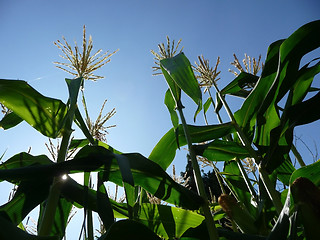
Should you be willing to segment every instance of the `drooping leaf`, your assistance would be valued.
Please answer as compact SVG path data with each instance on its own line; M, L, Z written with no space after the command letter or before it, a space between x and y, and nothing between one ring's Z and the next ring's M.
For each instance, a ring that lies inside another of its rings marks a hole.
M228 94L240 97L246 98L249 94L250 92L244 89L244 86L249 83L250 84L254 84L258 81L259 77L246 72L241 72L234 80L221 90L221 94L226 95L224 94Z
M18 115L13 112L10 112L3 117L0 122L0 128L4 128L2 129L6 130L16 126L17 125L23 121Z
M79 148L79 149L90 144L89 140L87 139L72 139L69 146L69 149ZM99 141L96 140L98 146L99 146L103 147L112 152L117 154L121 154L123 153L115 149L109 145L103 142Z
M249 154L247 150L241 145L235 142L220 140L217 139L207 144L194 145L194 148L197 155L200 155L207 158L208 160L213 161L227 161L238 158L242 159L249 156Z
M310 123L320 119L320 115L319 111L316 110L320 104L320 92L318 92L315 96L303 102L295 104L289 108L288 107L287 115L289 122L291 126L297 126Z
M198 106L195 114L194 121L196 116L200 111L202 107L202 96L201 91L196 78L194 74L190 63L188 59L184 54L185 53L181 53L171 58L167 58L160 60L161 69L164 74L166 79L169 77L172 79L176 86L185 92ZM174 99L175 97L176 103L181 100L179 96L179 98L173 94ZM167 79L172 94L175 90L171 86L171 85Z
M34 156L30 154L25 152L21 152L13 156L1 164L0 165L0 170L8 169L12 169L30 166L33 165L42 165L53 164L53 160L52 162L46 155L42 155Z
M173 128L176 134L176 139L178 147L179 147L179 140L177 135L178 133L179 119L178 115L176 111L176 105L172 95L170 91L170 89L169 88L166 92L165 96L165 100L164 102L167 107L170 114L172 125L173 123Z
M85 207L93 211L97 212L105 223L105 217L113 217L112 215L108 216L105 216L106 213L113 210L114 218L128 218L128 214L127 205L124 203L118 203L108 198L107 194L105 194L102 191L100 195L96 190L86 188L82 185L78 183L68 176L61 188L61 193L67 198L71 200L77 207ZM100 209L99 204L103 204L103 208L109 208L107 209ZM109 204L105 203L109 202ZM110 221L113 222L113 220Z
M198 209L202 203L202 198L192 192L191 191L175 182L160 166L141 155L137 153L130 154L121 154L125 157L127 162L130 167L133 180L135 186L140 186L155 196L167 202L190 209ZM111 181L121 186L123 185L122 177L119 166L115 158L115 155L106 149L98 146L97 147L91 146L86 146L77 154L74 160L68 161L60 164L64 164L63 170L70 168L66 163L74 164L71 162L75 161L75 165L80 163L84 169L86 162L92 169L97 168L104 170L103 166L106 162L111 160L110 172L106 180ZM81 153L81 158L77 158ZM72 166L71 168L76 166Z
M176 141L176 137L173 128L165 134L157 144L150 154L149 159L155 162L160 165L163 169L167 169L167 168L171 163L175 157L176 151L178 148ZM225 136L235 131L234 126L230 123L224 123L226 124L215 125L201 126L197 126L187 125L190 133L191 139L193 143L200 143L202 142L220 138ZM179 142L180 146L183 146L187 144L183 132L182 126L180 124L178 130L179 136L178 134Z
M320 59L318 58L319 59L314 59L303 66L298 72L297 80L293 87L292 91L292 95L291 106L292 106L303 101L308 92L315 91L319 91L320 89L312 88L311 87L312 81L313 83L314 78L320 71L320 62L318 62L314 65L311 67L307 67L314 61Z
M75 111L75 122L82 131L85 136L88 143L90 142L92 144L96 141L91 134L78 108L78 106Z
M17 225L34 209L42 202L46 199L49 193L49 189L52 181L49 179L42 179L42 181L35 180L33 181L24 181L20 183L12 199L5 204L0 207L0 215L3 214L8 217L11 221Z
M170 114L172 123L174 128L177 128L179 124L179 119L175 109L176 109L175 103L171 93L170 92L169 88L166 92L165 96L165 100L164 102L168 109Z
M52 138L56 138L60 133L64 123L64 119L67 112L67 108L65 104L60 100L55 99L43 96L24 81L16 80L6 80L0 79L0 102L15 113L18 116L44 135Z
M213 104L213 101L211 97L209 97L203 105L203 109L205 114L206 114L211 104Z
M198 209L202 203L202 199L196 194L184 187L177 183L158 165L146 158L141 155L142 154L133 153L131 154L124 154L130 163L131 170L134 180L135 186L140 186L153 195L169 203L182 207L189 209L194 210ZM113 160L110 171L109 180L119 185L122 185L120 173L118 165L115 165Z
M106 165L111 163L109 177L104 181L111 181L121 186L123 185L120 169L113 153L102 147L98 146L86 146L76 155L74 159L60 163L44 165L34 165L11 169L4 169L0 170L0 180L14 181L48 179L66 174L81 172L104 171L106 170ZM159 165L139 154L123 154L124 157L127 158L132 174L135 186L140 186L157 197L163 200L176 205L190 209L198 209L202 203L202 199L191 191L175 182Z

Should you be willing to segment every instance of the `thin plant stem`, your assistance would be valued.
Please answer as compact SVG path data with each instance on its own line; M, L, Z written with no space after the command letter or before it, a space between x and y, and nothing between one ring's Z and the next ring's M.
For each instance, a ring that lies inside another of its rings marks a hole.
M302 157L298 151L294 144L292 144L291 149L293 153L301 167L307 166L306 165L303 160Z
M244 179L249 191L254 198L255 201L259 200L258 199L256 192L252 185L246 172L244 168L239 159L236 160L236 161L242 175ZM229 117L230 115L231 120L234 120L233 115L231 112L231 111L227 105L227 110ZM222 119L219 113L216 113L218 117L219 123L223 123ZM227 141L232 141L231 137L229 134L227 137ZM209 88L208 91L208 92L211 98L212 98L212 96ZM219 92L219 91L215 85L217 92ZM216 85L215 82L214 84ZM221 97L224 99L222 96ZM220 98L220 95L219 96ZM224 101L225 103L225 100Z
M217 84L214 81L213 84L222 103L225 108L230 119L235 128L239 138L243 145L247 150L248 151L250 156L254 159L255 163L259 166L259 174L261 178L267 192L275 207L278 214L280 214L281 211L283 206L282 205L280 198L273 186L266 170L260 166L260 158L252 147L251 144L236 121L232 112L224 98L218 88ZM250 191L250 187L251 183L249 186L248 184L249 189ZM243 173L246 175L245 170Z
M94 235L93 222L93 218L92 211L88 209L85 209L86 214L87 218L87 224L88 238L86 239L90 240L94 240ZM89 177L88 187L91 188L92 188L91 183L91 178L90 173L88 173Z
M89 119L89 116L86 102L84 94L83 88L81 89L82 97L82 101L86 116L86 119Z
M253 197L254 198L253 200L257 202L258 201L258 197L256 192L252 185L246 172L240 160L240 159L237 158L236 161L241 173L248 188L250 193Z
M223 123L223 121L220 115L220 113L215 111L215 113L217 116L219 123ZM213 100L213 99L210 89L207 90L209 95L213 102ZM215 109L215 107L214 103L212 102L214 107Z
M177 103L177 107L183 128L189 151L189 156L193 166L193 170L196 181L197 189L199 194L204 200L204 202L202 206L202 210L204 214L206 221L207 227L209 234L210 240L218 240L219 238L217 230L210 210L209 205L201 175L200 169L196 158L196 155L193 148L192 143L187 125L182 109L183 108L181 103L180 101Z

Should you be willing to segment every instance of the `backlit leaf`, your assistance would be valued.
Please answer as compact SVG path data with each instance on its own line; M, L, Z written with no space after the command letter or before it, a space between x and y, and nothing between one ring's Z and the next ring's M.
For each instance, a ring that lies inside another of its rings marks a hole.
M194 119L200 111L202 107L202 96L201 91L196 78L194 74L190 63L188 59L184 54L185 53L181 53L171 58L167 58L160 60L160 64L162 71L165 75L166 79L168 78L167 75L173 80L175 84L189 96L198 106L198 108L195 114ZM171 92L174 91L171 86L167 79ZM179 99L173 94L176 101L179 100L180 102L180 97Z
M59 135L63 126L65 117L67 112L67 108L65 104L60 100L55 99L43 96L24 81L16 80L6 80L0 79L0 102L15 113L19 117L27 122L33 127L44 135L48 137L55 138Z
M155 162L160 165L163 169L167 169L175 157L176 151L178 148L176 141L176 137L173 128L165 134L157 144L151 153L149 159ZM221 138L235 131L234 126L230 123L224 123L226 124L214 125L202 126L198 126L188 125L189 132L191 137L191 141L194 143L199 143L215 139ZM183 131L182 125L179 125L178 131L178 135L179 141L180 146L183 146L187 144Z

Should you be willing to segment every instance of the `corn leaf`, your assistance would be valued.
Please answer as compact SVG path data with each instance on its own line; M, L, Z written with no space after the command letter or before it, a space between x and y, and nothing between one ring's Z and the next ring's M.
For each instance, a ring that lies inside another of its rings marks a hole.
M123 183L120 168L113 153L102 147L98 146L86 146L76 155L74 159L60 163L44 165L34 165L11 169L0 169L0 180L14 181L14 182L27 180L25 181L44 179L49 179L71 173L83 172L102 171L108 170L108 175L104 181L111 181L121 186L123 185ZM146 190L155 196L163 200L176 205L190 209L198 209L202 203L202 198L192 192L174 181L160 166L139 154L122 154L128 161L132 174L135 186L141 186ZM108 166L110 163L111 161L110 170Z
M67 112L67 108L65 104L60 100L55 99L43 96L24 81L16 80L6 80L0 79L0 102L15 113L18 116L44 135L48 137L54 138L58 137L63 127L65 117Z
M5 130L9 129L16 126L17 125L23 121L18 115L13 112L10 112L3 117L0 122L0 127L4 129Z
M198 105L198 109L197 109L194 117L194 121L197 115L201 111L202 105L202 96L200 88L194 74L190 63L188 59L184 54L185 53L181 53L171 58L167 58L160 60L161 69L167 81L172 94L176 102L180 101L180 96L174 93L176 86L182 90ZM170 81L174 81L175 87L173 88L171 83L170 85Z
M250 92L244 89L244 86L249 83L250 84L256 83L258 81L259 77L256 76L246 72L241 72L234 80L221 90L221 94L226 95L224 94L228 94L240 97L246 98L249 94Z
M167 169L173 160L175 156L178 146L176 140L176 136L173 128L167 132L160 140L154 148L150 154L149 159L155 162L160 165L163 169ZM226 124L214 125L203 126L199 126L187 125L191 136L192 143L199 143L223 137L235 131L234 126L230 123L224 123ZM177 132L178 132L179 144L181 146L187 145L185 137L183 133L182 125L179 125Z
M98 240L119 240L117 239L126 240L138 239L153 240L161 240L156 234L147 227L144 225L138 222L130 220L121 220L113 224L107 233L98 238Z
M311 99L301 103L303 99L308 91L314 76L320 71L318 64L311 68L307 68L308 64L299 69L300 60L306 54L320 46L320 37L317 32L320 26L320 21L314 21L303 26L296 31L287 39L282 43L279 49L279 66L275 80L259 110L258 117L256 137L255 141L258 145L269 146L267 153L262 162L262 163L270 173L279 166L284 160L284 155L290 151L293 138L293 129L296 125L308 123L317 120L320 116L313 108L319 104L319 96L317 95ZM278 102L289 92L285 109L281 117L278 109ZM302 115L304 118L297 117Z
M17 227L16 228L16 224L11 223L11 222L4 218L5 217L0 216L0 223L1 227L0 234L0 239L3 240L22 240L20 239L29 240L58 240L59 238L55 236L50 236L46 237L31 235Z
M203 216L188 210L186 210L179 208L163 205L145 203L140 206L140 208L137 221L141 222L154 232L165 239L169 239L180 238L181 236L187 229L196 227L200 225L204 219Z
M242 159L249 156L249 154L247 150L241 145L235 142L220 140L217 139L207 144L194 145L194 148L197 155L200 155L207 158L208 160L213 161L227 161L238 158Z

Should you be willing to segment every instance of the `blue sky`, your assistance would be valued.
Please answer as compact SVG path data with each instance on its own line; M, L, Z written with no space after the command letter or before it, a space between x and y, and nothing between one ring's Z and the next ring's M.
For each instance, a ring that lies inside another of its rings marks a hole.
M109 123L118 125L109 131L108 143L123 152L140 152L147 157L158 141L171 127L170 117L163 102L167 86L162 76L152 77L153 56L149 53L151 49L157 50L157 44L166 41L166 36L176 40L181 38L185 53L192 63L202 54L213 64L220 55L221 61L219 68L221 72L219 84L221 88L235 77L228 71L233 60L233 52L242 60L244 53L256 58L261 54L263 59L270 44L278 39L286 38L298 28L306 23L320 18L320 2L316 0L241 1L235 0L201 0L197 1L185 0L123 0L113 1L103 0L86 1L80 0L61 1L21 0L9 1L1 0L0 5L0 78L26 80L36 89L46 96L67 100L67 91L64 79L72 76L54 67L52 62L59 61L60 52L52 42L65 36L71 45L75 39L81 45L82 37L82 27L86 24L87 34L93 37L94 50L102 49L112 51L119 49L118 53L111 58L111 62L96 73L106 77L96 82L87 82L85 88L89 112L94 120L97 115L104 100L108 99L105 112L115 107L117 112ZM4 159L32 147L31 153L35 155L47 152L44 143L48 140L26 124L20 124L17 128L6 131L0 130L0 154L6 151ZM314 143L318 143L319 123L297 133L310 146L311 150L315 151ZM196 107L192 102L185 100L187 120L191 124ZM185 160L184 153L175 162L179 171L184 169ZM240 99L228 99L234 111L241 103ZM312 158L303 145L298 143L308 158ZM197 124L203 124L202 115L198 116ZM216 123L216 116L211 116L210 123ZM76 136L81 137L77 130Z

